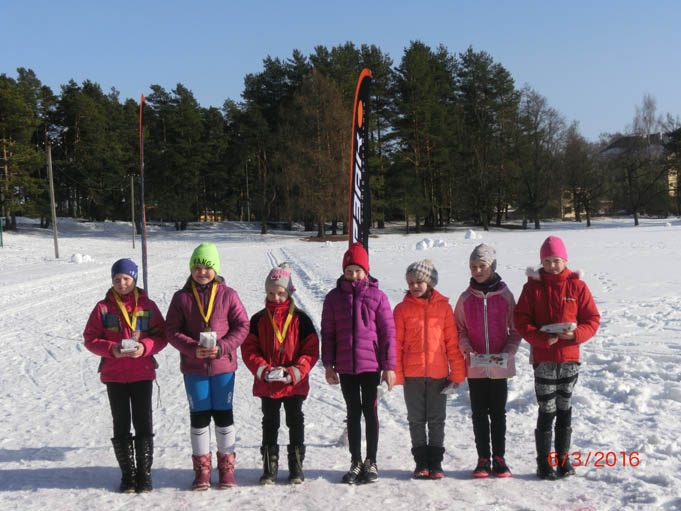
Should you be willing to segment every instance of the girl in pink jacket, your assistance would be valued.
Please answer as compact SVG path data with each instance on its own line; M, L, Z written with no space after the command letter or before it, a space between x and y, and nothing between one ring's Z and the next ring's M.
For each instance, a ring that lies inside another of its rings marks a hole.
M98 302L89 317L84 333L85 348L102 358L99 368L102 382L106 384L113 421L113 435L112 442L122 475L119 490L124 493L152 491L151 468L153 456L152 401L152 383L155 378L155 363L153 356L165 347L163 317L154 302L149 299L144 291L136 287L138 272L137 265L129 259L122 259L115 262L111 270L112 285L104 299ZM133 438L130 432L131 419L137 435Z
M167 315L166 329L169 342L180 351L181 365L190 411L190 427L194 476L192 490L207 490L210 486L211 467L210 426L212 418L217 444L217 456L219 476L219 488L229 488L236 485L234 474L236 437L232 406L237 358L236 350L244 342L249 330L248 316L235 290L226 285L223 278L218 276L220 261L216 246L211 243L203 243L194 250L189 263L191 274L183 288L174 294Z
M470 286L460 297L455 308L455 315L459 336L459 346L465 358L472 412L473 427L478 458L478 463L472 474L476 478L484 478L492 473L497 477L510 477L511 473L504 460L506 424L507 379L515 375L514 357L521 339L513 326L514 296L496 272L496 250L489 245L481 244L474 249L469 258L471 274ZM492 449L490 453L490 434Z

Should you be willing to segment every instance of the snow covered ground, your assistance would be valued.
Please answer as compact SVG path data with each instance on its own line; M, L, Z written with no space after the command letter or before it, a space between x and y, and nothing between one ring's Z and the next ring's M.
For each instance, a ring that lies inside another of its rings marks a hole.
M467 386L449 398L444 481L411 481L410 442L401 386L385 396L380 404L379 484L351 488L338 482L349 465L348 451L338 441L343 429L344 405L339 388L326 385L320 365L312 373L310 396L305 405L308 454L305 464L306 483L295 487L285 484L286 468L282 462L281 485L259 487L260 401L251 394L252 376L242 363L236 377L237 477L240 486L234 490L192 493L188 414L176 350L169 345L159 356L158 387L153 398L156 439L153 494L118 495L119 473L110 444L111 421L105 389L97 374L98 358L83 348L82 333L88 314L110 285L109 274L112 261L125 256L141 262L140 243L132 249L128 224L60 222L60 258L55 260L51 232L22 224L19 234L5 232L0 260L0 509L40 510L107 509L277 509L520 509L574 511L613 509L681 509L680 430L681 408L681 272L681 220L646 220L636 229L630 220L597 220L592 228L566 223L546 223L541 231L493 231L472 236L463 229L428 235L380 234L370 240L372 271L394 307L402 298L405 288L403 273L409 262L429 257L441 273L438 289L454 301L468 284L468 254L481 240L497 247L500 273L517 297L525 281L524 268L538 262L539 245L548 234L560 235L567 244L570 269L582 269L603 317L600 332L582 348L582 369L574 401L573 450L591 456L587 467L578 468L578 477L552 483L536 480L533 432L537 412L527 343L522 343L518 356L518 376L509 382L507 460L514 474L509 480L472 480L469 475L476 462ZM165 314L172 295L186 280L190 252L201 241L215 241L221 253L223 276L238 291L250 316L263 306L263 280L272 264L287 260L293 268L297 302L319 326L323 298L341 272L341 257L348 243L313 243L302 241L303 233L279 232L263 236L246 224L209 224L184 232L151 227L149 243L149 293ZM287 444L287 430L282 424L280 444ZM596 466L599 452L611 454Z

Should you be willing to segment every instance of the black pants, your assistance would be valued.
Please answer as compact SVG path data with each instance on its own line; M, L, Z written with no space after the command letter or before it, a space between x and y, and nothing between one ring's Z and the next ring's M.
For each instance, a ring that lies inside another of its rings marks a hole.
M117 438L124 437L130 434L131 419L137 437L147 437L153 435L152 416L152 399L153 381L138 381L130 383L106 383L113 421L113 436Z
M347 413L347 422L349 449L353 460L361 460L361 419L364 415L366 429L366 440L367 458L375 462L377 453L379 430L379 425L377 413L377 388L380 382L380 372L369 372L356 375L339 374L341 389L346 403Z
M473 427L477 452L480 458L490 458L490 433L491 431L492 454L504 458L505 452L506 415L505 407L507 400L507 379L503 378L498 379L482 378L469 378L468 382L471 402Z
M278 445L278 433L280 425L280 408L283 403L286 417L286 424L289 430L289 441L290 445L304 445L304 415L302 411L302 405L305 397L301 395L296 395L288 397L276 399L261 397L263 417L262 422L263 438L262 445Z

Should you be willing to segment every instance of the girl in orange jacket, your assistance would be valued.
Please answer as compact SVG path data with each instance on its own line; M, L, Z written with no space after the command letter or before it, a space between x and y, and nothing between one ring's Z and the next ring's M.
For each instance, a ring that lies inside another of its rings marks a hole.
M403 301L395 307L394 314L396 330L396 384L403 384L412 444L412 452L416 465L413 477L421 479L438 479L444 477L441 464L444 453L444 424L446 416L446 392L465 380L464 360L458 346L457 330L452 309L447 298L434 289L438 280L438 273L430 259L412 263L407 269L406 278L409 289Z

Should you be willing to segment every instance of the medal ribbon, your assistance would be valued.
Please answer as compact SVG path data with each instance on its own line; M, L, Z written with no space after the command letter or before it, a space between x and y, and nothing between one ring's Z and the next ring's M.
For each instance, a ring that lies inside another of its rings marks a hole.
M210 299L209 300L208 309L206 313L204 313L203 306L202 302L198 294L195 283L192 281L191 283L193 294L199 308L199 311L205 323L205 326L208 327L210 318L212 314L216 292L217 287L217 283L213 282Z
M266 309L269 318L271 322L276 336L279 343L283 344L287 331L292 319L295 307L292 301L289 308L287 317L284 323L283 331L280 331L274 320L274 319L269 309Z
M129 327L132 333L134 333L136 329L136 325L138 310L138 298L139 294L137 288L134 289L134 293L135 305L132 315L132 320L130 317L126 308L121 299L119 295L113 287L112 289L113 293L117 304L122 314L125 321Z

